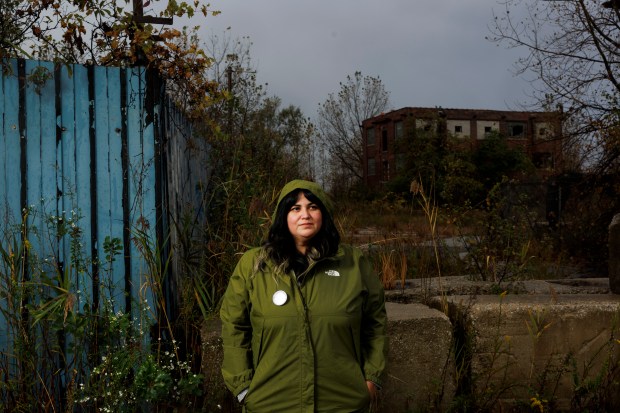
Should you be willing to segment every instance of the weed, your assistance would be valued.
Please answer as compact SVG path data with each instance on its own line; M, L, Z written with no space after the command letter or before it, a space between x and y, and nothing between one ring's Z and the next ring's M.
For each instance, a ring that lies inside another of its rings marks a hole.
M24 210L20 225L5 223L1 233L0 248L0 309L5 329L0 350L0 369L2 373L0 384L0 410L25 411L71 411L75 408L97 411L133 411L142 407L195 403L202 391L203 375L192 372L190 360L182 359L179 354L179 344L170 333L171 341L162 345L161 339L149 343L150 330L157 317L167 318L161 289L168 265L153 242L148 237L145 228L136 228L134 239L148 267L138 294L133 298L132 313L120 311L113 291L124 288L113 284L113 264L123 252L122 240L109 236L105 238L103 262L99 263L101 283L95 283L90 270L93 259L84 253L79 211L72 211L55 216L31 207ZM91 288L100 289L100 302L95 306ZM66 262L55 252L68 245ZM152 295L161 312L152 308L148 297ZM169 322L165 327L172 332Z
M458 226L462 225L464 216L468 215L472 218L466 231L461 231L462 244L466 247L469 266L472 278L484 281L491 281L499 285L507 282L531 277L539 269L533 265L536 253L532 251L534 236L532 218L527 208L527 196L523 194L517 196L509 192L508 182L506 180L493 187L487 196L484 209L475 209L468 205L452 211L453 216L452 221Z

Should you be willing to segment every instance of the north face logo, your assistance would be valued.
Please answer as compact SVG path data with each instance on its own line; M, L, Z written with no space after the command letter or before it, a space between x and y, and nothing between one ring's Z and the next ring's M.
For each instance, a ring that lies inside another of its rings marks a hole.
M338 271L334 270L329 270L325 271L325 274L329 276L339 277L340 275Z

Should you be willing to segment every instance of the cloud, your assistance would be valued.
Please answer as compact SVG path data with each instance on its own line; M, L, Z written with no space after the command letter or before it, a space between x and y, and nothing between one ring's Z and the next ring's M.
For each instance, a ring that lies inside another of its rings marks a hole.
M213 7L222 11L220 15L207 21L205 28L216 32L230 26L234 36L249 36L253 42L252 55L257 67L258 81L269 84L269 92L282 98L284 104L299 106L307 116L314 116L318 104L324 101L330 93L337 93L341 81L359 69L364 75L379 76L390 93L394 108L406 106L433 106L496 109L503 109L526 100L527 83L513 76L510 70L518 55L516 51L505 50L485 40L492 17L492 4L487 0L415 0L384 0L380 2L365 0L316 0L311 2L299 0L212 0Z

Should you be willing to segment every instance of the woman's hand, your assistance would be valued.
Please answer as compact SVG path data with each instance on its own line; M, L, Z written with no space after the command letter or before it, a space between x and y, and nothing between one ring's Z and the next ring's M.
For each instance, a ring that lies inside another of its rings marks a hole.
M370 410L371 412L376 411L377 407L378 407L378 396L377 392L378 392L377 388L374 382L370 381L367 380L366 382L370 397Z

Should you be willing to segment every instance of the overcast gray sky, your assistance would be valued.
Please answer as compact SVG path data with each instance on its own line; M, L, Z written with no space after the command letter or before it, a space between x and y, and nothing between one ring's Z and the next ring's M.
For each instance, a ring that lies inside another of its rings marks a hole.
M338 93L340 83L356 71L381 78L391 98L392 110L407 106L490 109L518 109L518 104L529 101L530 84L513 74L513 64L523 50L507 50L486 40L493 11L501 8L494 0L211 0L211 7L223 13L205 20L201 29L204 36L214 33L220 35L230 26L232 37L249 36L253 43L251 54L256 66L259 83L268 83L268 94L279 96L285 105L300 106L307 116L315 118L317 107L332 93Z

